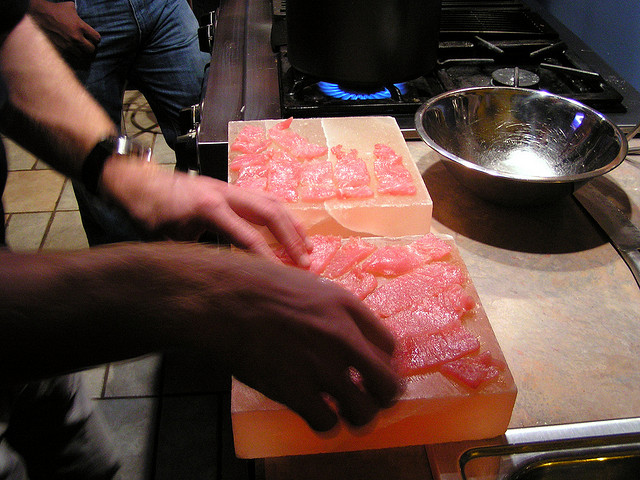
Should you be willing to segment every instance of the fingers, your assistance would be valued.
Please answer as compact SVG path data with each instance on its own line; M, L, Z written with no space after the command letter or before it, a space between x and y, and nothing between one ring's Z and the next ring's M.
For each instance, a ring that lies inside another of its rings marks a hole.
M400 378L391 366L391 361L395 348L395 340L393 336L372 311L360 301L353 301L347 308L364 339L359 343L354 343L353 349L354 355L349 361L359 374L359 379L362 383L361 387L371 394L377 404L382 407L388 407L394 403L402 388Z
M350 367L338 377L338 382L330 388L330 390L335 399L341 417L354 426L363 426L370 422L378 412L381 407L369 393L362 383L362 379L359 373Z
M361 301L354 301L348 307L350 313L354 321L362 333L369 341L383 352L391 356L395 349L395 339L391 333L380 321L376 314Z
M288 254L295 263L303 267L309 266L310 262L309 256L310 244L302 226L286 209L280 202L266 195L261 195L246 190L240 191L232 186L228 186L227 197L228 204L235 216L233 224L235 231L229 231L232 237L241 245L257 253L273 255L263 236L255 231L254 227L244 222L243 219L256 225L262 225L267 227L273 236L285 249Z
M361 377L351 367L334 376L325 376L322 380L324 386L318 389L297 385L294 397L287 402L291 408L304 418L311 428L321 432L330 430L338 423L338 417L342 418L352 426L359 427L369 424L381 409L391 405L388 403L382 404L377 396L373 394L371 388L366 388Z
M219 212L214 221L217 228L221 230L229 237L233 244L251 251L267 258L276 259L274 252L268 245L264 237L252 226L247 223L230 209L225 209L225 212Z
M313 430L320 432L326 432L332 429L338 422L338 417L334 410L329 405L321 393L317 393L304 400L290 402L289 407L301 416Z
M82 30L83 36L94 48L98 45L101 39L99 32L94 29L89 25L83 22L83 26Z

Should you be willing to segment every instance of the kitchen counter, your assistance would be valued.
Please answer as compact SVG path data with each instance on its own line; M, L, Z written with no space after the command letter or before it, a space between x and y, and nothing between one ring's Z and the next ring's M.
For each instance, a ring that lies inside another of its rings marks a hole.
M504 353L518 388L518 395L509 428L547 425L640 416L640 289L626 264L572 196L551 205L531 208L511 208L492 205L472 195L449 174L436 153L421 141L409 141L409 149L421 172L434 203L432 231L453 235ZM430 479L431 475L424 446L392 450L271 459L257 462L257 476L269 480L329 478L369 479ZM630 156L621 166L594 183L640 226L640 156Z

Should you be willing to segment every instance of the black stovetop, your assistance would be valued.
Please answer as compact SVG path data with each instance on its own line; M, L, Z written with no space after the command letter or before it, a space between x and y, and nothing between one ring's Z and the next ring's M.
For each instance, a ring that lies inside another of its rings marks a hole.
M476 2L464 0L443 2L437 64L434 70L407 82L364 89L324 82L322 78L312 78L297 71L288 63L286 33L277 31L287 27L276 11L271 38L273 48L277 56L282 117L342 116L384 114L401 116L412 115L421 104L435 95L458 88L497 85L518 86L543 90L578 100L604 113L624 112L623 96L594 69L572 52L557 32L542 18L523 4L516 1Z
M344 102L326 98L315 85L319 79L302 78L288 66L283 17L270 0L221 0L206 87L202 103L196 141L202 172L226 179L227 127L229 121L273 118L386 114L394 116L406 138L417 138L413 116L420 104L438 93L461 87L487 85L499 79L508 82L517 66L522 82L528 82L532 74L539 83L536 87L577 99L599 110L625 131L630 131L640 119L640 94L569 30L543 11L520 0L443 0L438 63L435 70L402 86L380 86L390 94L388 99Z

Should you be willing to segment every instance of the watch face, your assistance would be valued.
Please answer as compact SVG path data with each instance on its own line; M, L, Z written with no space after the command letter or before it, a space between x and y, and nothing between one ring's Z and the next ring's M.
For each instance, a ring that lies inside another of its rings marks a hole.
M152 152L151 148L145 147L125 136L113 137L106 138L97 143L85 160L82 167L81 175L81 179L87 189L94 194L97 193L99 180L106 160L113 155L120 155L145 161L151 161Z

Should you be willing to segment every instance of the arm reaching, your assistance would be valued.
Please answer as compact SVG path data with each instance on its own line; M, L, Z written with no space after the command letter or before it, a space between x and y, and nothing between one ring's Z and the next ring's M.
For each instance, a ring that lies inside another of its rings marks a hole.
M187 349L209 355L213 366L223 365L240 380L300 413L314 429L328 430L338 419L325 400L327 394L339 405L339 414L357 426L368 422L380 408L390 405L398 391L398 380L389 363L395 343L370 310L348 292L303 270L284 266L254 256L195 244L162 243L103 247L76 254L46 254L28 255L0 252L0 378L18 382L156 351ZM354 384L349 373L353 367L361 374L363 384Z
M204 231L222 231L239 246L264 255L272 255L264 239L254 225L266 225L287 250L293 260L305 267L308 261L306 237L299 225L282 205L267 195L246 193L228 187L226 183L203 177L191 177L185 174L170 172L152 163L130 161L114 155L104 164L102 189L109 198L126 209L133 218L152 231L177 239L196 239ZM100 140L115 133L116 129L106 114L81 85L31 19L26 16L9 36L0 49L0 71L9 88L11 104L3 112L1 129L26 148L66 175L80 180L83 160Z

